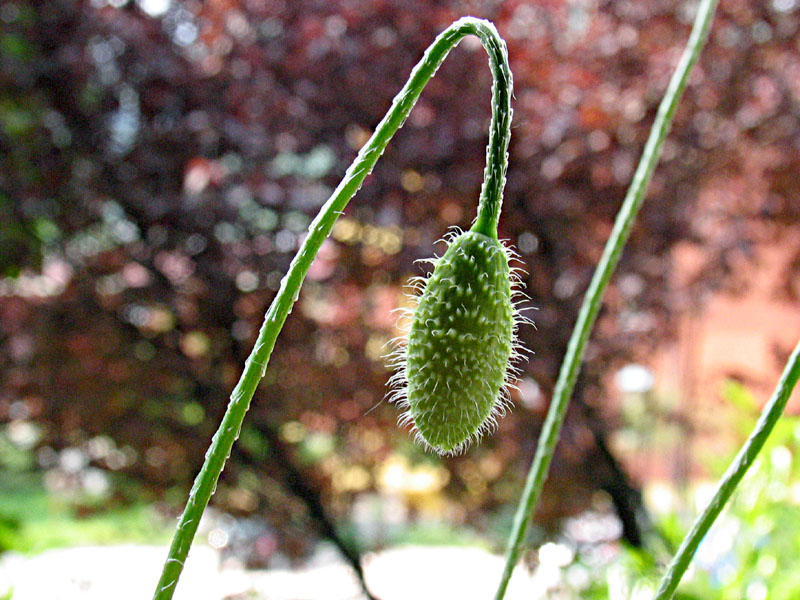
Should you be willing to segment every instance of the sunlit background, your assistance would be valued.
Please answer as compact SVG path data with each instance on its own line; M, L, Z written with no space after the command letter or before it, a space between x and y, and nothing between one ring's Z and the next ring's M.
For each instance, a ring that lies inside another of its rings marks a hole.
M467 38L449 57L320 251L281 336L178 586L179 598L333 599L364 598L352 566L360 562L375 598L490 598L502 568L502 550L577 310L640 155L659 101L688 36L697 3L692 0L384 1L180 0L0 1L0 599L143 598L152 593L175 521L270 301L312 220L434 36L465 13L491 19L508 43L515 93L509 176L499 233L519 250L534 327L522 327L521 339L533 353L511 395L515 406L494 435L458 458L439 459L414 446L385 396L387 342L398 334L395 309L406 305L407 280L426 271L416 260L443 252L438 241L452 225L467 227L474 216L485 160L491 77L481 44ZM722 0L707 47L690 81L640 217L604 304L510 598L650 598L666 562L753 424L800 332L800 4L795 0ZM733 502L701 547L682 588L683 598L777 600L800 598L800 421L797 395Z

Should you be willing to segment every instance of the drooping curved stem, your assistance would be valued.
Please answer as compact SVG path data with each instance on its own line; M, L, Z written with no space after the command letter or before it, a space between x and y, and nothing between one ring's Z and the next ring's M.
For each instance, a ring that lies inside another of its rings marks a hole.
M477 33L490 57L490 66L493 76L491 110L492 118L490 126L489 141L487 148L487 158L477 215L471 230L497 239L497 229L506 177L508 158L507 154L511 133L512 110L510 104L512 92L512 78L507 60L505 44L492 25L493 35ZM501 59L491 59L493 55Z
M718 484L716 492L704 510L696 519L690 531L684 539L661 581L653 600L670 600L699 545L734 491L758 455L777 422L781 417L791 394L800 376L800 343L798 343L788 360L780 379L772 396L764 408L755 428Z
M494 600L503 600L513 570L519 558L533 512L538 502L556 446L582 361L586 344L600 309L604 292L615 269L643 200L653 172L660 156L662 145L671 125L675 111L688 81L689 74L707 38L716 5L718 0L701 0L686 48L672 77L658 110L641 158L615 222L613 229L589 286L572 333L554 390L550 405L520 500L506 551L505 566Z
M209 501L233 444L239 434L244 417L258 384L263 377L277 337L297 297L308 269L336 220L371 171L392 137L405 121L424 88L452 48L468 34L477 35L486 50L493 77L492 96L492 111L485 177L480 199L478 215L473 230L496 236L507 163L507 148L510 137L512 82L505 44L490 21L466 17L455 22L438 36L412 71L409 80L394 99L388 112L346 172L343 179L310 225L307 236L282 281L278 292L266 314L254 347L244 366L240 380L232 392L226 412L206 454L204 463L194 483L174 537L153 600L167 600L171 599L201 517Z

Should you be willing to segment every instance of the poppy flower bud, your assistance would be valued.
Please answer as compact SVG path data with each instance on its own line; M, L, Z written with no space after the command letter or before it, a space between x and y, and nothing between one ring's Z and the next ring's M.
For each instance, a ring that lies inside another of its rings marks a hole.
M435 267L429 278L418 283L422 289L416 307L411 314L411 324L406 345L397 349L395 359L398 372L392 380L396 388L391 399L407 409L400 421L413 423L419 442L440 454L457 454L496 425L496 417L504 412L508 402L506 390L516 371L512 363L520 356L516 333L519 322L523 320L515 306L517 275L509 265L512 252L497 239L474 231L454 235L443 257L434 261Z

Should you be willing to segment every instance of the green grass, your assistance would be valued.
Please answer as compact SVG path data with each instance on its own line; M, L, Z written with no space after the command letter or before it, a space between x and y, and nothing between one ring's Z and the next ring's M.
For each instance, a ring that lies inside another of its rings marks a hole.
M9 550L33 554L52 548L82 545L102 545L124 543L140 543L163 544L168 543L171 532L169 524L160 519L152 508L143 504L105 510L97 510L86 516L81 515L80 506L49 494L45 488L40 474L4 472L0 478L0 552Z
M489 550L489 543L477 533L465 527L457 527L444 522L428 522L413 525L406 528L391 537L390 545L397 546L409 545L436 546L479 547Z

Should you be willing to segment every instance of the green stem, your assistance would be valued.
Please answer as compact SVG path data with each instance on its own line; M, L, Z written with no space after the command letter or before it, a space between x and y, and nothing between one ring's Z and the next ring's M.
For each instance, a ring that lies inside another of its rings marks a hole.
M705 43L718 0L701 0L688 42L658 110L641 158L583 302L564 358L548 412L540 435L536 452L521 496L507 548L504 570L494 600L503 600L514 567L518 561L534 509L538 501L551 462L584 354L585 347L600 308L604 292L617 264L643 200L653 172L659 159L663 142L669 130L677 107L687 83L689 74Z
M693 557L699 545L732 494L758 455L783 412L800 375L800 343L798 343L788 360L777 386L761 415L753 431L720 481L712 499L693 524L692 528L682 542L658 588L654 600L667 600L671 599L682 577Z
M346 172L343 179L310 225L307 237L293 260L276 296L266 314L254 347L246 362L240 380L232 392L226 412L206 454L204 463L194 483L176 531L153 600L167 600L171 599L201 517L214 491L225 462L238 435L245 415L258 384L263 377L277 337L297 297L308 269L336 220L371 171L392 137L405 121L423 89L453 47L468 34L475 34L486 49L493 77L492 96L492 120L487 151L486 179L483 186L476 225L485 233L496 232L507 161L506 153L510 134L512 83L505 44L490 21L466 17L455 22L438 36L412 71L408 82L394 99L388 112Z
M476 219L471 230L496 239L498 223L506 178L508 158L507 150L510 142L512 111L510 104L513 91L512 78L507 60L505 44L492 25L493 36L480 37L490 56L490 67L493 75L491 108L492 120L490 127L486 164ZM499 60L491 60L492 55L502 58Z

